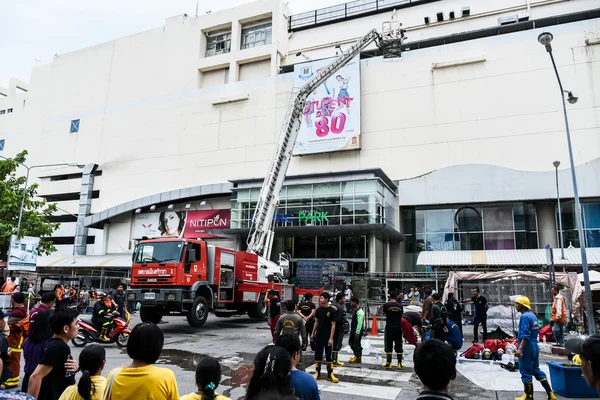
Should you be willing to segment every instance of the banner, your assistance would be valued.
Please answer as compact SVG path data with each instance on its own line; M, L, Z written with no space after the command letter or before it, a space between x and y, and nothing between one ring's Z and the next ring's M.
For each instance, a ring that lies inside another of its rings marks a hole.
M358 55L309 95L305 104L301 125L295 145L293 155L301 155L360 149L360 116L361 112L360 103L360 65ZM317 74L334 59L312 61L294 65L294 87L300 87Z
M12 235L9 253L7 269L11 270L27 271L36 272L36 265L39 249L39 245L40 239L36 237L22 237L21 239L17 239L16 235Z
M152 213L136 214L134 219L133 236L134 239L140 239L144 237L150 238L167 237L202 238L218 238L209 232L214 229L228 229L230 226L230 217L231 211L228 209L215 209L213 210L177 211L166 211L158 213Z

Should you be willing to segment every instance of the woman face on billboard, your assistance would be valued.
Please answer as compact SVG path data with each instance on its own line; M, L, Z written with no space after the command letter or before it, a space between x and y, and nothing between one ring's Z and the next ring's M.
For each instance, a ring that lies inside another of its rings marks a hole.
M176 237L180 236L183 230L185 219L184 212L176 212L171 211L167 212L161 212L159 218L159 231L161 232L161 236Z

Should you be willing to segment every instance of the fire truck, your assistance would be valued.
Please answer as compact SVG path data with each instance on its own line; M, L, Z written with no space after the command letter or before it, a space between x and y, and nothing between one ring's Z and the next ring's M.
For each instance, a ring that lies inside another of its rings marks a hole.
M297 289L285 283L285 276L289 275L287 266L270 261L274 235L273 228L275 212L279 203L279 195L286 175L300 127L306 100L312 92L373 42L382 50L384 58L398 57L405 37L400 23L394 21L383 24L383 37L374 29L350 47L327 66L319 71L296 92L286 114L276 150L263 183L249 232L246 251L238 251L209 245L203 240L172 238L141 240L133 255L131 287L127 292L127 300L141 303L140 315L143 322L159 323L163 315L176 313L185 315L190 326L202 327L211 311L218 317L227 317L247 313L251 318L262 319L266 317L267 306L266 295L270 289L278 291L282 301L306 293L309 289ZM317 294L322 290L312 290L313 294Z

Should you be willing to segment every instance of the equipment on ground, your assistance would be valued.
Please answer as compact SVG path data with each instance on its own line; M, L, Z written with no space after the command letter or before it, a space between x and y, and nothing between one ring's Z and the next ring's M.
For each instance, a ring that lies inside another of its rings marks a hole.
M492 353L490 350L491 349L485 348L482 354L483 359L487 359L487 360L491 359Z

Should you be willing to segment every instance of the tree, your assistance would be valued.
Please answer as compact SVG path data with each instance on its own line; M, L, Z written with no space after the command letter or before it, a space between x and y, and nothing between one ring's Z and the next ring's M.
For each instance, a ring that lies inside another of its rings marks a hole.
M17 175L18 164L25 164L28 153L24 150L11 159L0 159L0 260L6 260L10 243L11 235L16 234L20 209L26 177ZM30 236L44 238L50 237L58 228L60 224L51 222L51 216L57 211L56 204L49 204L43 199L36 199L38 184L30 184L26 190L21 226L19 237ZM40 242L39 255L46 255L56 250L51 240L46 239Z

